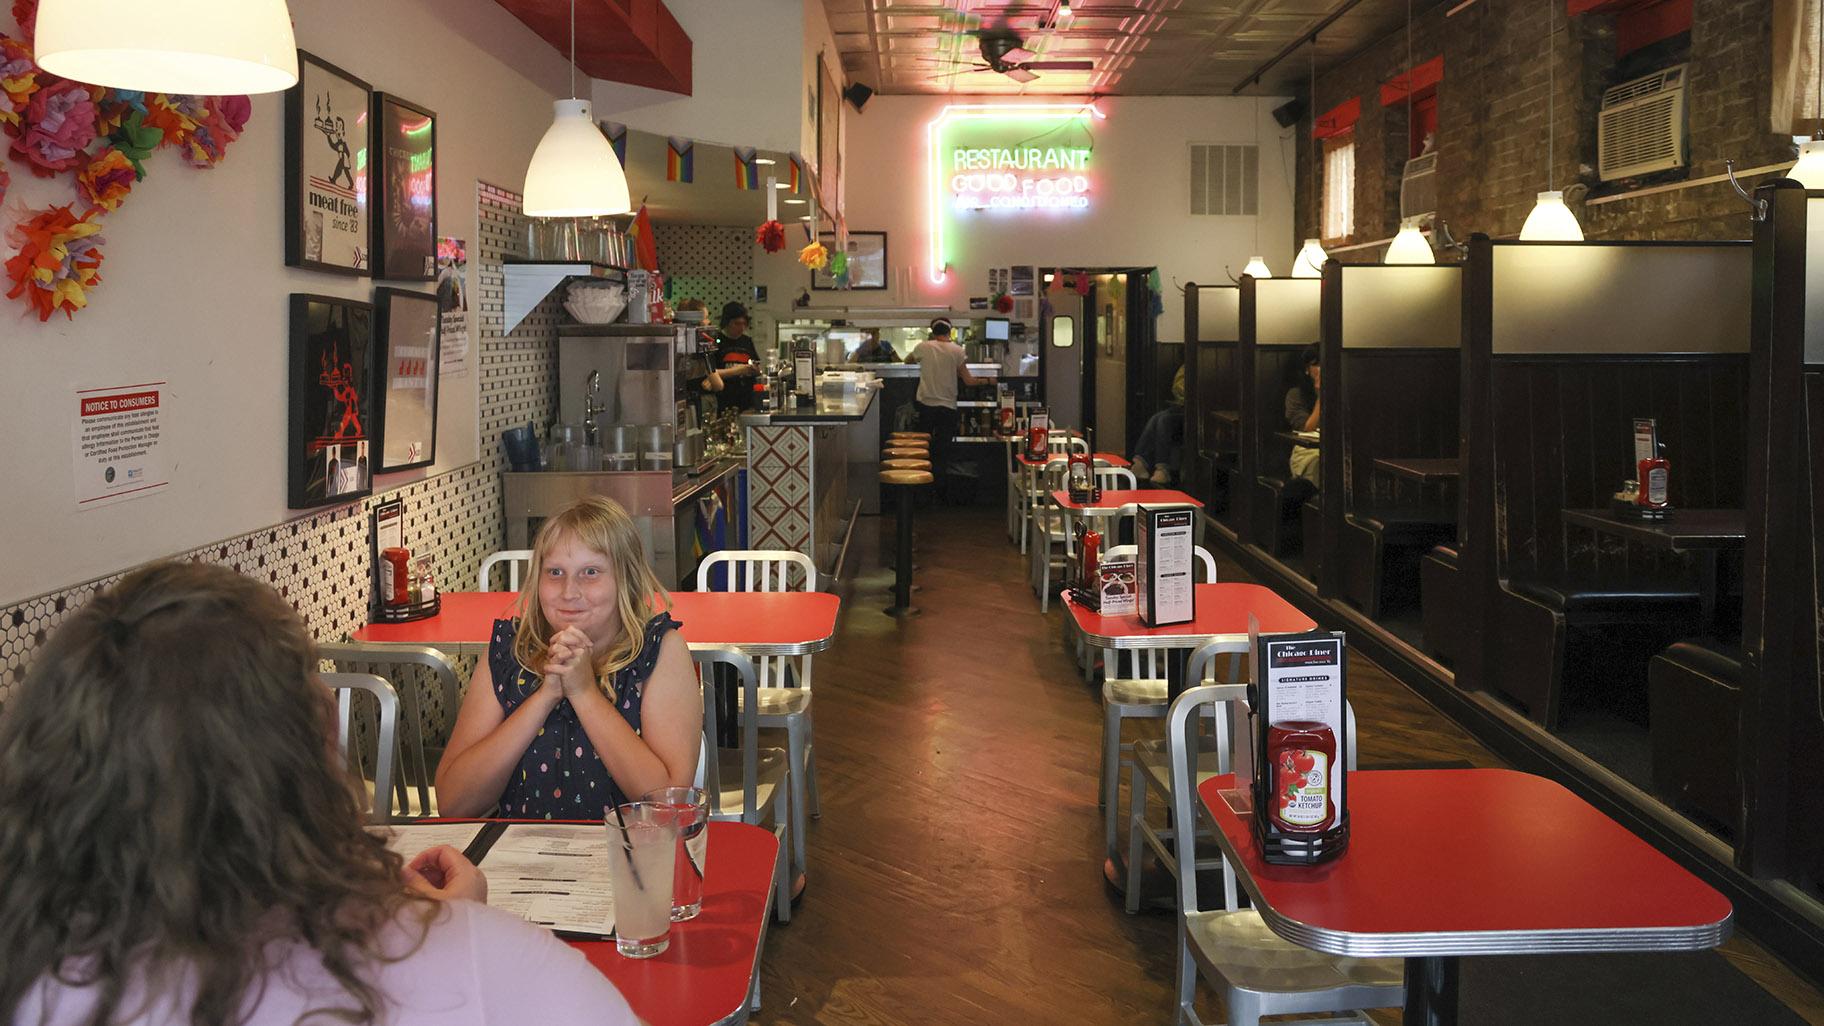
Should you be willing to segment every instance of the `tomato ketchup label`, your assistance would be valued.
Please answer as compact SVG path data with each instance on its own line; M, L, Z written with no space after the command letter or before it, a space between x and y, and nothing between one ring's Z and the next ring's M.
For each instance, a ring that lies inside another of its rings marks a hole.
M1280 751L1276 777L1276 816L1290 827L1315 827L1323 825L1329 818L1328 788L1329 758L1324 752L1306 749Z

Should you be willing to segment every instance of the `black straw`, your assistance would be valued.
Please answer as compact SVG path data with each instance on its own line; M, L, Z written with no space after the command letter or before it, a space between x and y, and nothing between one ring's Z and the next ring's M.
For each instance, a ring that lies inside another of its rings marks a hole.
M633 848L621 808L619 804L613 804L615 818L623 841L623 846L627 856L628 863L636 888L645 889L633 857Z

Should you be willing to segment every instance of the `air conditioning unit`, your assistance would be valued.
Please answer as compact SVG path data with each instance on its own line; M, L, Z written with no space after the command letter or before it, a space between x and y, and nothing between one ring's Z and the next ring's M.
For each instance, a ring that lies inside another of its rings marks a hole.
M1434 151L1412 158L1405 163L1400 185L1400 217L1404 219L1434 214L1437 209L1436 169L1438 154Z
M1687 140L1687 65L1679 65L1606 89L1598 118L1599 175L1602 180L1610 181L1688 165L1689 160Z

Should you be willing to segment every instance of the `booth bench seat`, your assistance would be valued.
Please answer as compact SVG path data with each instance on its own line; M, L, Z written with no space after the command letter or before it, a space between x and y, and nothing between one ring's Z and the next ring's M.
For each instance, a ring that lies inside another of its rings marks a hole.
M1566 695L1600 698L1613 712L1644 723L1646 716L1646 672L1649 659L1674 641L1697 632L1700 615L1698 592L1679 585L1509 580L1498 590L1490 621L1489 687L1523 706L1528 716L1550 731L1559 728Z
M1342 596L1374 619L1393 608L1409 608L1422 597L1418 594L1421 556L1428 548L1455 540L1455 520L1445 511L1430 509L1389 509L1381 510L1359 510L1347 515L1340 546Z
M1257 475L1258 494L1254 520L1258 544L1272 556L1282 557L1299 550L1302 543L1302 508L1306 501L1316 494L1316 488L1306 479Z
M1463 629L1460 619L1462 605L1462 589L1459 572L1459 552L1454 543L1434 546L1420 561L1420 588L1422 645L1425 652L1441 663L1454 666L1459 652L1457 640Z
M1743 798L1738 771L1738 729L1741 701L1742 660L1739 647L1716 641L1678 642L1652 658L1648 671L1652 781L1654 792L1665 802L1686 811L1696 811L1730 834L1736 828Z

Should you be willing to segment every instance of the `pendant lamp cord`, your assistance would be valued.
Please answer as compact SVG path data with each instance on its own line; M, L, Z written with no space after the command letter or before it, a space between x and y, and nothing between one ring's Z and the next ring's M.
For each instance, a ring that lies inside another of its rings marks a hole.
M1555 0L1548 0L1548 26L1546 55L1548 67L1548 190L1555 190L1555 56L1554 49L1555 17Z
M575 0L571 0L570 9L570 90L572 94L572 99L576 99L576 33L575 21L576 7Z
M1312 208L1316 213L1315 236L1321 238L1323 234L1323 209L1320 180L1320 154L1314 132L1310 141L1313 190L1311 201ZM1316 82L1315 63L1317 38L1314 34L1311 38L1310 61L1310 80L1309 99L1315 130Z
M1816 140L1824 133L1824 4L1819 4L1814 7L1818 30L1818 47L1814 54L1814 70L1817 71L1818 84L1817 105L1814 109L1814 131L1811 139Z

